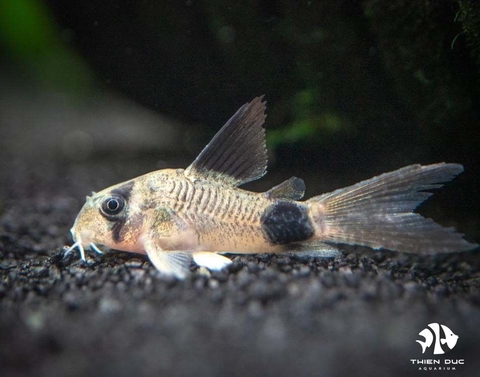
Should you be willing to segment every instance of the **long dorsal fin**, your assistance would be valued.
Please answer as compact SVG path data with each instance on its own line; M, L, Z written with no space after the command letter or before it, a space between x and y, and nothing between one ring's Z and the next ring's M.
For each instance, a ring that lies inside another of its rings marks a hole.
M236 186L261 178L266 173L267 161L267 153L265 139L265 131L262 126L265 120L266 103L262 101L263 95L242 106L218 132L190 166L185 171L185 176L201 179L214 180Z
M296 177L292 177L285 181L265 192L264 194L267 198L272 199L284 199L299 200L303 198L305 191L305 184L303 180Z

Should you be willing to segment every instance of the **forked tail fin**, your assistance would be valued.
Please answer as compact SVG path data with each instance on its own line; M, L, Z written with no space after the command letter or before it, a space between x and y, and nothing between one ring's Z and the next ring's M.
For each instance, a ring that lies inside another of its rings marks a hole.
M463 235L455 232L454 228L446 228L412 211L432 194L424 191L441 187L442 183L450 180L463 171L462 165L440 163L426 166L413 165L366 180L349 187L311 198L307 201L317 228L319 238L323 241L369 246L375 249L383 248L396 251L427 253L452 252L472 249L478 246L463 239Z

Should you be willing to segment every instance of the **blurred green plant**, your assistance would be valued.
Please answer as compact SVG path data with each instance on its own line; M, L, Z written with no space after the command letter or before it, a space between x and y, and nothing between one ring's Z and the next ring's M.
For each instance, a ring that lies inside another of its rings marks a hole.
M79 55L65 41L69 31L64 31L62 40L62 34L49 11L42 1L36 0L1 0L0 5L0 40L4 46L8 61L22 68L24 72L31 76L41 85L51 89L57 89L68 90L77 94L81 94L91 89L93 85L93 78L90 70Z
M480 66L480 45L479 41L480 37L480 2L473 0L458 0L458 10L455 16L454 22L460 22L462 29L462 31L458 33L452 41L451 47L453 50L456 41L460 35L465 35L466 43L470 51L472 57L478 66Z
M431 131L432 143L439 145L438 134L435 130L455 127L456 131L461 134L459 127L466 129L478 122L478 110L480 51L480 8L478 0L450 0L446 2L426 1L422 2L367 0L364 6L364 14L370 22L371 30L376 36L379 51L385 71L392 80L394 90L399 98L410 107L419 125L427 132Z
M335 112L319 109L320 103L319 94L317 89L307 89L297 93L293 98L291 102L291 109L292 121L285 126L277 129L271 130L267 133L267 142L270 150L275 150L280 144L303 142L311 142L321 144L324 140L328 140L332 135L342 131L346 131L351 128L346 120Z

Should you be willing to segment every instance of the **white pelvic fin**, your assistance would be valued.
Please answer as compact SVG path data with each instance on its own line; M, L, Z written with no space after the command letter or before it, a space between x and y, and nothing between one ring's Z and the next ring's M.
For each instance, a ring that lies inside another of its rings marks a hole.
M230 259L224 256L211 252L200 251L193 253L193 259L196 264L200 266L205 267L211 270L218 271L224 268L232 263Z
M152 264L162 273L167 275L174 276L180 279L184 279L189 272L190 261L192 260L191 253L187 251L165 251L154 247L150 244L146 244L146 251Z

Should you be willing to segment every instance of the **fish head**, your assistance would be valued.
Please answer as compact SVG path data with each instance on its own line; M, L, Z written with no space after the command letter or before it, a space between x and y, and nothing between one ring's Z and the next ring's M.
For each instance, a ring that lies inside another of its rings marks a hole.
M442 344L444 344L446 343L450 349L453 349L455 346L459 338L459 336L453 333L447 326L443 325L441 325L445 335L445 337L446 338L442 339Z
M76 218L73 226L70 231L75 244L68 250L78 248L84 260L84 249L91 249L98 250L97 245L102 245L114 249L139 253L144 253L141 237L144 229L145 212L142 207L142 190L138 187L140 182L133 180L112 186L90 196L87 196L86 201Z

